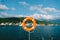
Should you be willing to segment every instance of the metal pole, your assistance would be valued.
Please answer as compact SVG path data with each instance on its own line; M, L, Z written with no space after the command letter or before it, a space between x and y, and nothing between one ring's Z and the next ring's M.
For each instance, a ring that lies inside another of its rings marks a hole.
M53 40L53 37L51 37L51 40Z
M44 37L42 37L42 40L44 40Z
M29 33L28 37L29 36L28 40L30 40L30 31Z

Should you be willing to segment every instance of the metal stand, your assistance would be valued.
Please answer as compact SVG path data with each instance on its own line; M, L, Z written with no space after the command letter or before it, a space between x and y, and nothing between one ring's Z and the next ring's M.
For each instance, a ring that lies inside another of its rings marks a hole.
M29 33L28 37L29 36L28 40L30 40L30 31Z
M51 37L51 40L53 40L53 37Z
M42 37L42 40L44 40L44 37Z

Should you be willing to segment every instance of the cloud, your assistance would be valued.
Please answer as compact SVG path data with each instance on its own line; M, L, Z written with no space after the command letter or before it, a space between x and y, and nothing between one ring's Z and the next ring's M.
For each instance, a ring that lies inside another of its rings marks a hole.
M1 14L0 17L2 17Z
M0 17L5 17L3 18L8 17L29 17L29 16L34 18L38 20L54 20L60 18L59 16L56 16L43 14L34 13L34 14L26 16L27 15L20 15L22 14L18 15L12 15L11 13L11 15L5 12L0 12Z
M52 12L57 13L55 12L60 13L60 10L58 10L55 8L47 7L43 7L42 3L39 7L39 5L34 6L30 6L29 9L29 10L34 11L35 11L46 14Z
M0 16L4 18L7 17L13 17L13 15L11 14L9 14L5 12L0 12Z
M17 15L14 17L26 17L23 15Z
M37 10L42 9L40 8L44 5L40 4L37 4L39 5L30 6L29 9L32 10Z
M4 12L0 12L0 15L4 16L8 16L8 14Z
M23 2L19 2L19 4L26 5L30 5L26 2L24 0Z
M0 4L0 10L17 10L14 8L10 8L5 5Z
M5 12L0 12L0 17L4 17L2 18L9 17L28 17L25 15L20 15L22 14L17 15L13 15Z
M0 4L0 9L4 10L8 10L9 8L5 5Z
M16 15L13 17L29 17L27 15L23 15L19 14L20 15ZM30 15L29 14L29 16L30 16Z
M17 10L15 8L11 8L11 10Z
M43 13L48 13L44 10L43 10L42 6L37 6L39 5L35 6L31 6L28 8L32 11L35 11Z
M5 13L5 12L0 12L0 17L27 17L30 16L36 19L42 20L41 19L44 19L44 20L53 20L58 18L60 18L60 16L53 16L53 15L49 15L50 12L57 12L57 13L60 13L60 10L57 10L56 8L51 8L51 7L43 7L43 5L42 4L34 5L33 6L29 6L29 10L31 10L31 11L37 11L37 13L32 14L27 16L25 15L21 15L21 14L20 15L12 15L13 14L9 15L8 13ZM0 9L2 9L2 10L17 10L13 7L13 8L9 8L6 5L2 5L0 4ZM19 2L20 4L22 4L22 5L29 5L27 2ZM39 14L39 13L42 13L42 14ZM38 13L38 12L40 12ZM43 14L44 13L44 14Z
M54 20L60 18L57 16L50 15L42 14L34 13L34 14L26 16L27 15L17 15L14 17L29 17L29 16L39 20Z
M60 10L58 10L55 8L45 7L47 8L42 8L46 11L51 12L60 12Z
M40 20L44 19L45 20L54 20L58 18L57 16L50 15L40 14L36 13L32 15L30 15L30 16L36 19Z
M44 9L44 10L52 12L50 11L56 11L56 9L55 8L51 8L47 7L42 9Z
M41 19L44 19L44 20L55 20L55 19L60 19L59 13L60 14L60 10L57 9L56 8L52 8L52 7L43 7L42 3L40 6L39 5L34 5L29 7L29 9L30 11L35 11L35 13L33 15L31 15L33 17L37 19L40 19L41 20ZM36 12L38 12L36 13ZM39 13L39 14L38 14ZM51 13L52 13L52 14ZM55 15L55 16L54 16Z

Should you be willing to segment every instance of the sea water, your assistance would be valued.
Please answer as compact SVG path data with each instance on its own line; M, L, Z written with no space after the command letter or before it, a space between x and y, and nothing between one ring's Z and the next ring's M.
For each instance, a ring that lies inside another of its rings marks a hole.
M30 33L30 40L60 40L60 26L37 26L35 30ZM23 26L0 26L0 40L28 40L28 32L25 31L22 27Z

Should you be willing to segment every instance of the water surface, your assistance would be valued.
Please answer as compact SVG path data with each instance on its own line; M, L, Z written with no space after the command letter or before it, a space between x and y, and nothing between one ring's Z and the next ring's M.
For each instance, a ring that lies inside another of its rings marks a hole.
M60 40L60 26L37 26L35 30L31 32L31 36L30 34L31 40ZM23 26L0 26L0 40L28 40L28 32L25 31L22 27Z

